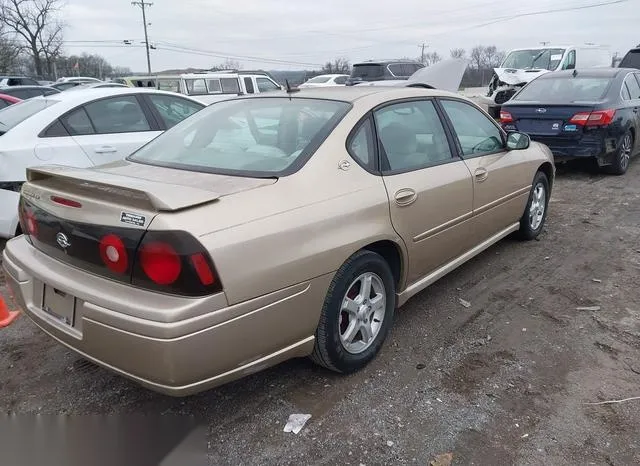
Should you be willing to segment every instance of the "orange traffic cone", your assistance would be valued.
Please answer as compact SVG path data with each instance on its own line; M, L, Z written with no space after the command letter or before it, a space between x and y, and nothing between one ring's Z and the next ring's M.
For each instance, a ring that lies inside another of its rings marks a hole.
M6 327L12 323L19 315L19 311L9 311L3 296L0 294L0 328Z

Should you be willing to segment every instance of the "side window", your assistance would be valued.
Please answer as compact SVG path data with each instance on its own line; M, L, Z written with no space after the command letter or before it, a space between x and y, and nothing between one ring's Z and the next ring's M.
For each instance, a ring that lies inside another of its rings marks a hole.
M504 145L503 134L493 122L479 110L468 104L462 102L450 100L442 100L441 102L452 124L463 152L465 158L493 153L504 149Z
M189 79L185 81L188 95L203 95L207 94L207 90L204 79Z
M350 138L348 144L348 151L353 158L369 170L373 170L375 167L375 144L371 118L367 118Z
M254 89L252 78L248 77L245 77L244 80L245 87L248 94L252 94L255 92Z
M28 78L23 78L22 80L22 84L27 85L39 85L39 83L35 80Z
M30 98L34 96L31 92L31 91L24 89L21 89L13 91L12 95L20 99L25 100Z
M96 132L104 134L149 131L151 128L135 96L120 96L101 100L85 105L86 111L95 128Z
M629 93L632 100L636 100L640 99L640 86L635 78L633 74L629 74L624 81Z
M403 65L401 64L392 64L388 66L388 70L392 73L391 74L397 77L400 77L404 75Z
M221 78L220 81L223 93L227 93L240 94L240 86L238 78Z
M575 50L571 50L568 54L562 69L575 69L576 61L576 52Z
M149 98L161 117L167 128L170 128L201 109L202 107L188 100L177 97L165 95L150 95Z
M375 112L375 118L381 147L385 156L382 165L383 171L406 171L425 167L452 160L452 156L443 126L431 100L399 103L385 107Z
M273 91L280 90L279 86L277 86L274 82L267 78L259 77L256 80L257 86L260 93Z
M20 85L21 83L21 79L19 78L9 78L8 81L8 86L13 86Z
M47 128L44 133L42 137L55 137L70 136L66 129L62 124L60 120L57 120Z
M631 96L628 88L625 82L622 85L621 93L623 100L631 100Z
M61 119L69 129L72 136L81 135L88 135L95 134L93 126L84 108L80 106L80 108L62 117Z
M0 99L0 109L2 109L10 105L4 100Z
M343 85L346 83L347 77L345 76L340 76L335 78L334 83L338 85Z
M208 79L207 82L208 92L211 93L221 93L222 91L221 85L219 79Z

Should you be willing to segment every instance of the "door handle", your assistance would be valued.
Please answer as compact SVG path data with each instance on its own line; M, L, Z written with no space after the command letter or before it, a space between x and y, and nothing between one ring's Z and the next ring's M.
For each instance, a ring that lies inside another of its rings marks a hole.
M115 147L111 146L100 146L102 147L95 148L94 152L98 154L114 153L118 151L117 150Z
M487 169L483 168L479 168L475 170L474 175L477 182L481 182L485 181L488 177L488 173Z
M415 190L408 188L404 188L397 191L394 196L396 204L400 206L406 206L411 204L417 200L417 194Z

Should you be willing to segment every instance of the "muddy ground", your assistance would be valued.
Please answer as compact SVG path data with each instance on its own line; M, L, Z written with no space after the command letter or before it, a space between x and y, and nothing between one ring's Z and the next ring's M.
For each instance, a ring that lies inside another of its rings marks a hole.
M640 400L597 405L589 403L640 396L640 161L636 161L624 178L594 174L576 167L559 172L546 229L540 240L524 244L508 238L412 299L397 315L392 333L378 358L363 371L345 378L315 367L306 360L297 360L197 396L177 400L147 391L107 371L87 363L40 332L23 316L8 329L0 330L0 410L15 413L181 413L205 416L210 428L209 449L211 464L366 464L427 464L439 454L453 453L453 464L498 465L617 465L640 464ZM282 432L290 413L309 413L313 416L299 435ZM597 305L599 310L576 310ZM472 303L467 309L458 299Z

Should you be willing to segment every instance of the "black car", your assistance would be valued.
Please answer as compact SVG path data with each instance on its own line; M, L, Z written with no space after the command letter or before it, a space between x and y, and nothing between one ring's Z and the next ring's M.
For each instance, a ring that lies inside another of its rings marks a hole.
M36 79L24 76L0 76L0 86L4 87L9 86L35 85L33 86L39 85Z
M629 50L618 65L619 68L629 68L640 69L640 43L639 46L633 49Z
M59 93L60 91L54 88L45 86L29 86L26 85L22 86L13 86L2 88L1 87L0 92L6 95L10 95L18 98L23 100L38 96L46 96Z
M501 106L500 119L503 128L508 131L519 131L529 134L532 139L548 146L558 161L580 158L594 158L600 167L605 167L609 172L620 175L626 173L630 158L640 152L640 70L625 68L594 68L587 70L570 70L547 73L535 79L523 88L510 100Z
M364 82L388 80L406 80L417 71L425 66L421 63L409 60L387 60L383 61L370 61L354 64L350 75L345 84L349 86Z

